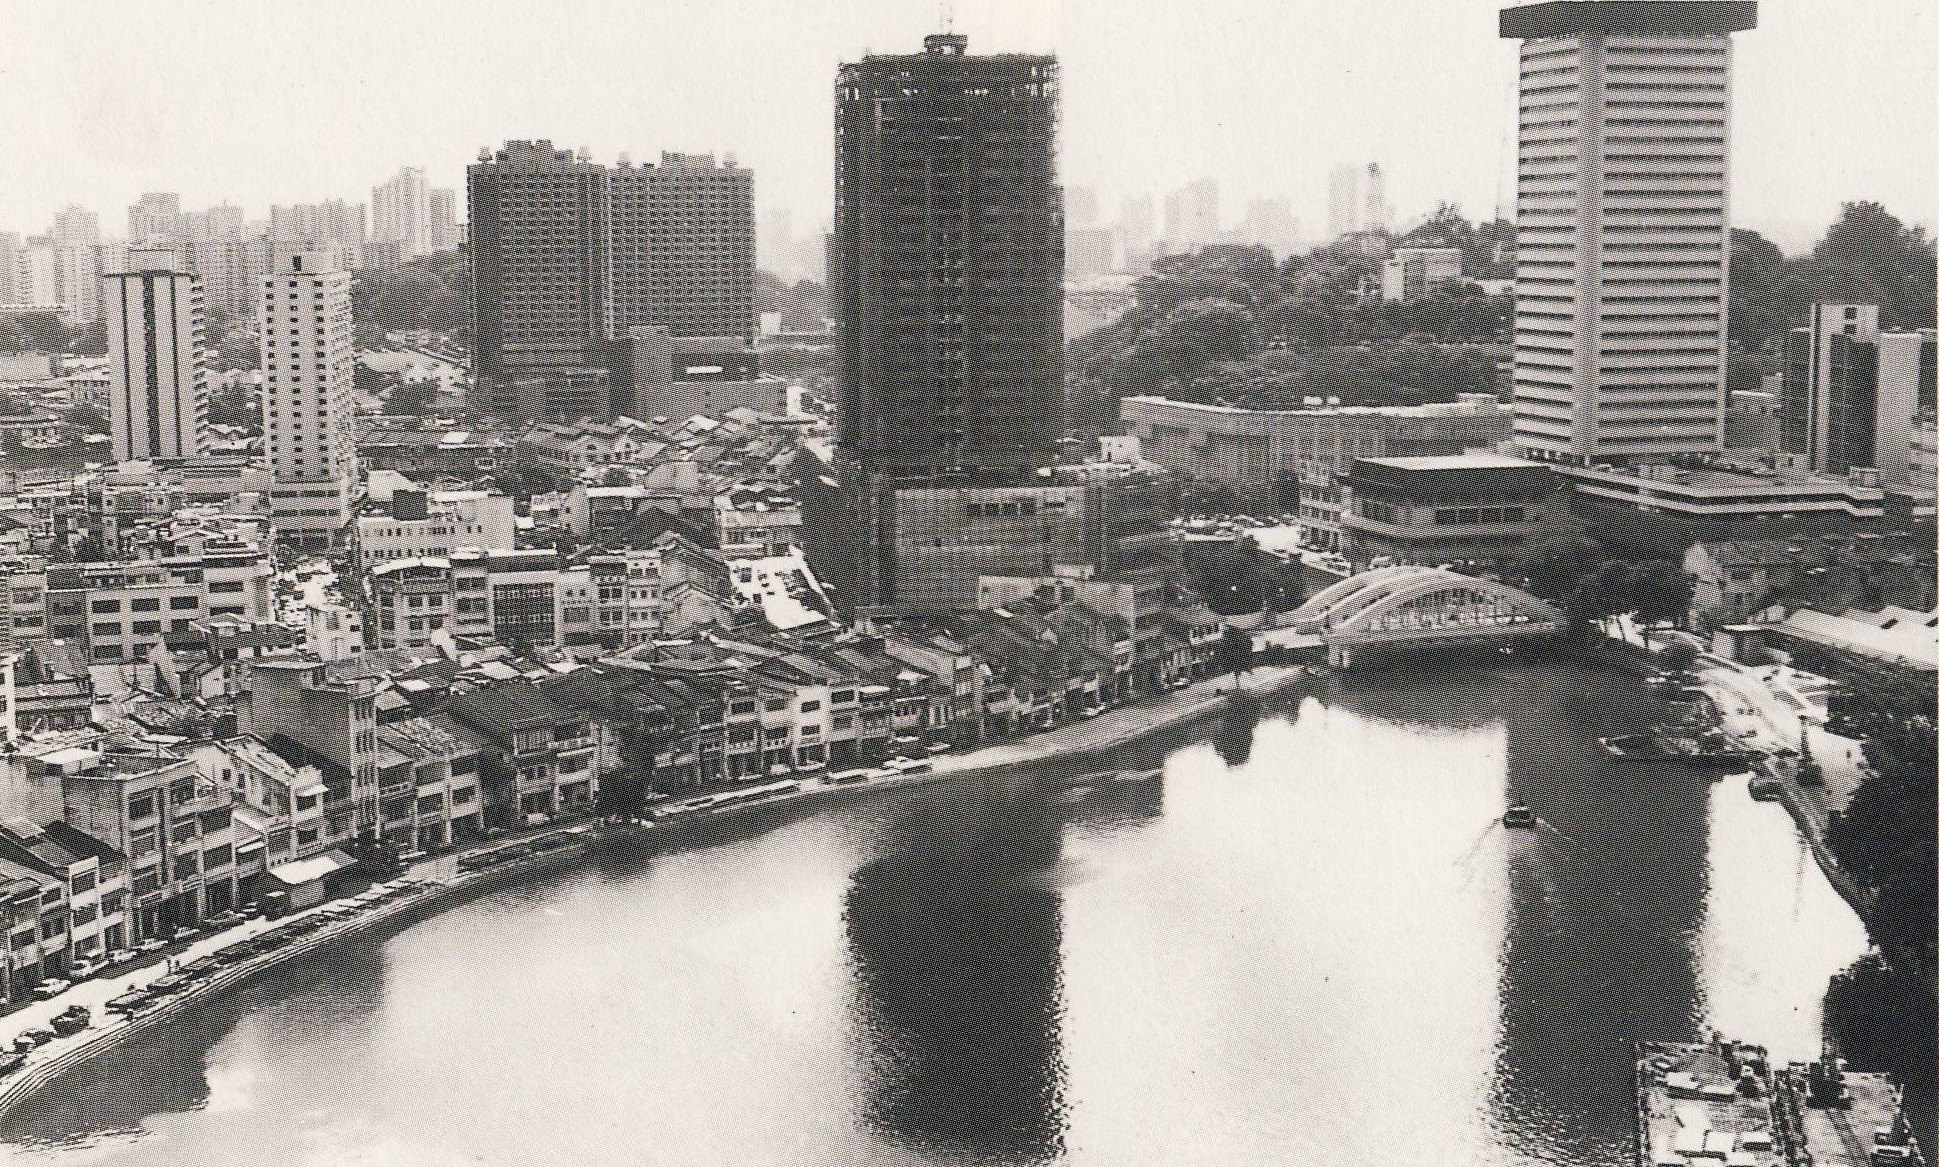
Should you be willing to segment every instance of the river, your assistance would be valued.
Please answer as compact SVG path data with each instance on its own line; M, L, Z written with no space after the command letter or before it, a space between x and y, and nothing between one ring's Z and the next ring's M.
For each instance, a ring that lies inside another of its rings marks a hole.
M1014 1164L1615 1165L1630 1161L1630 1040L1691 1038L1709 1027L1768 1044L1779 1061L1815 1054L1826 979L1865 950L1862 929L1808 860L1782 808L1749 800L1741 779L1611 764L1594 740L1650 721L1656 700L1627 678L1545 664L1497 671L1368 674L1270 702L1256 726L1199 726L1120 752L1126 768L1164 764L1160 779L1083 781L1076 771L971 778L709 827L683 841L613 843L579 868L488 894L401 932L292 967L67 1079L0 1127L11 1156L46 1164ZM1545 823L1533 833L1496 825L1507 801L1527 801Z

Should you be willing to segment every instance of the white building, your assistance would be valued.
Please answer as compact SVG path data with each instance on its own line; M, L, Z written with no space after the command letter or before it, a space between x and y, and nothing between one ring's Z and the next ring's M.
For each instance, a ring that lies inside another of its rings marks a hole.
M1458 247L1397 247L1383 266L1382 293L1384 301L1401 302L1417 299L1443 284L1460 280L1462 256Z
M1543 3L1502 10L1501 36L1521 39L1514 440L1532 455L1575 464L1611 463L1722 449L1728 232L1728 134L1732 32L1755 27L1756 4L1703 0L1680 4Z
M264 430L273 478L272 516L278 537L305 546L327 545L348 523L351 492L356 481L353 369L355 359L350 300L350 276L334 251L279 251L261 294Z
M392 256L400 263L430 253L433 249L430 192L422 168L404 166L393 179L373 188L371 239L374 243L394 245Z
M196 458L202 451L207 414L207 383L203 355L205 344L205 313L200 282L175 268L174 253L168 250L138 250L128 253L128 270L101 278L108 327L109 415L113 458L117 460Z
M399 490L392 494L390 514L361 515L355 520L356 551L359 570L403 559L448 556L459 549L510 550L515 547L515 523L513 501L510 497L476 490L434 492Z
M1328 244L1361 229L1363 210L1360 197L1360 168L1352 165L1339 165L1331 170L1329 178L1328 223Z

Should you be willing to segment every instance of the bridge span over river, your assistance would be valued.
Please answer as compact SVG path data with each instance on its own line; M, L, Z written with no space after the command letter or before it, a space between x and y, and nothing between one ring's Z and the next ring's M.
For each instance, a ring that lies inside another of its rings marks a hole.
M1325 648L1329 664L1342 669L1372 657L1385 656L1424 646L1489 648L1559 633L1565 628L1564 612L1528 593L1505 584L1436 567L1394 566L1363 572L1322 589L1288 617L1285 626L1262 633L1265 643L1292 648Z

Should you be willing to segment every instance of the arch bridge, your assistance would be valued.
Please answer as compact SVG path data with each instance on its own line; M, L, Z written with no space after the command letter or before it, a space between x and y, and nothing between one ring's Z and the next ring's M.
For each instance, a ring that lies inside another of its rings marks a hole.
M1350 667L1357 657L1394 654L1413 647L1495 647L1520 640L1553 635L1564 630L1567 621L1563 611L1513 586L1436 567L1397 566L1371 570L1338 582L1318 592L1289 617L1290 643L1323 644L1334 667Z

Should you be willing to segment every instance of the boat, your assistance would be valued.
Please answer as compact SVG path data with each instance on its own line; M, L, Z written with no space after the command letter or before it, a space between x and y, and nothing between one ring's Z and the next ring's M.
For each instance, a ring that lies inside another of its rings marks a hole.
M1782 798L1782 784L1778 779L1767 774L1758 773L1751 776L1748 785L1749 794L1754 799L1762 801L1774 801Z
M1534 828L1537 824L1537 818L1532 810L1524 804L1516 803L1507 808L1501 817L1502 826L1509 828Z
M1760 755L1736 747L1726 739L1713 735L1698 736L1668 731L1659 731L1608 736L1598 739L1603 749L1612 756L1623 760L1643 762L1671 762L1702 768L1740 766L1755 760Z

